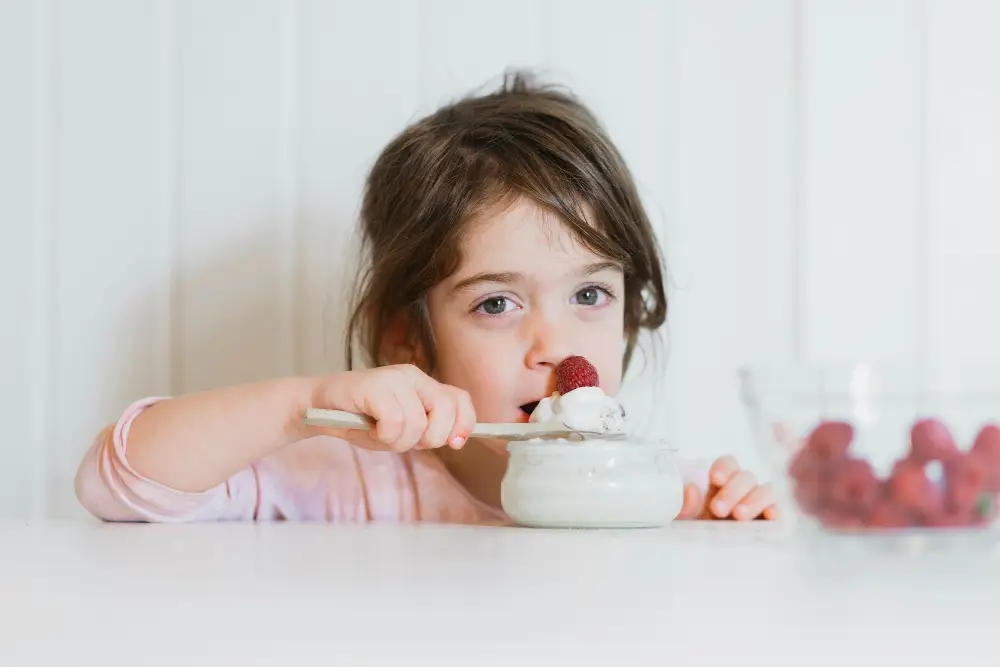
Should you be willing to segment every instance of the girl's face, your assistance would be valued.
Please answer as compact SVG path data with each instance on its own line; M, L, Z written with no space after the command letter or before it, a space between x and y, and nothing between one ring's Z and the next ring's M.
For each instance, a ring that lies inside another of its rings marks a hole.
M604 393L614 395L619 391L624 344L623 302L624 280L620 267L582 247L556 218L524 199L510 208L472 223L462 246L463 262L456 272L428 293L428 309L435 340L438 381L464 389L471 395L479 422L524 422L530 415L525 407L555 391L555 372L559 363L569 355L583 355L596 367Z

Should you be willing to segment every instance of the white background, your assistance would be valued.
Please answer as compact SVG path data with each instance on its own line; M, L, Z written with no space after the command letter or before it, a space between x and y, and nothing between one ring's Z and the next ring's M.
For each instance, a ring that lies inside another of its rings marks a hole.
M752 464L758 460L737 395L735 372L746 361L900 360L909 363L1000 360L997 290L1000 273L1000 2L851 0L496 1L0 0L0 516L79 516L71 478L93 435L137 396L177 393L255 378L339 369L344 266L361 182L377 152L406 122L479 85L492 83L507 66L530 65L575 89L603 118L636 174L666 249L671 279L668 354L624 393L640 424L700 457L731 451Z

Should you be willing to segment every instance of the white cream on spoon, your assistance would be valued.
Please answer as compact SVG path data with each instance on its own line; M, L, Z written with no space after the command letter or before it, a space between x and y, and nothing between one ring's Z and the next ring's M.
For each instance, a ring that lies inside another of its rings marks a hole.
M529 418L530 423L545 423L557 421L572 429L581 431L619 433L624 431L624 416L621 404L614 398L606 395L599 387L590 386L573 389L564 395L557 391L550 396L541 399Z

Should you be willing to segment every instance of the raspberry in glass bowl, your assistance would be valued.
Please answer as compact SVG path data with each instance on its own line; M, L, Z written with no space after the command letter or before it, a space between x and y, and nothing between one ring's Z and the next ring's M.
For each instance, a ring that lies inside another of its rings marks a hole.
M976 368L927 369L861 365L848 366L746 367L740 370L740 392L757 441L766 459L774 465L780 498L810 524L825 531L861 533L897 533L901 531L956 531L982 529L994 525L1000 498L1000 369Z

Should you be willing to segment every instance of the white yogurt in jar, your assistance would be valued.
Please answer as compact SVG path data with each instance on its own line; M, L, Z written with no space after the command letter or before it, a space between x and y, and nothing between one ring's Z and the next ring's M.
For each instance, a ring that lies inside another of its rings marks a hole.
M620 528L659 527L670 523L680 511L683 503L683 482L675 462L675 451L662 442L631 438L624 440L592 439L581 441L539 439L508 443L510 456L506 473L501 486L501 501L504 510L514 523L522 526L564 528Z

